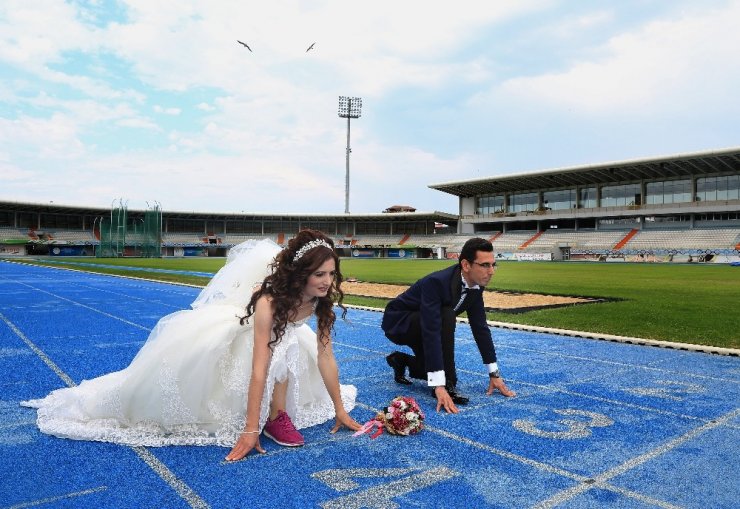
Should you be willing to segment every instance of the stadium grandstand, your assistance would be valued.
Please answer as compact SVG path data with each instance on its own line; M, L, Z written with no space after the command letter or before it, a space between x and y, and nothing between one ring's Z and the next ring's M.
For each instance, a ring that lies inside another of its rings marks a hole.
M499 255L522 259L583 259L655 261L704 261L727 262L737 261L740 250L740 148L727 149L547 170L434 184L428 187L459 197L458 234L490 237Z
M458 242L453 235L436 235L437 231L457 231L457 216L441 212L394 212L367 214L334 215L330 214L261 214L163 211L161 213L161 256L225 256L229 248L247 239L269 238L282 245L299 230L305 228L321 230L332 237L341 255L360 257L415 257L432 258L445 255L447 248ZM101 243L101 224L119 223L122 216L126 218L125 230L132 230L134 225L144 223L149 211L94 208L61 205L12 202L0 202L0 256L48 255L55 256L94 256ZM107 250L109 256L137 256L137 234L129 234L120 249Z
M455 257L465 240L473 235L490 238L499 258L523 260L569 260L711 262L730 263L740 261L740 148L728 149L548 170L434 184L428 187L459 197L458 213L420 212L408 205L392 205L379 214L256 214L213 212L193 212L132 210L63 205L0 201L0 256L50 255L55 256L94 256L101 251L108 256L140 256L142 252L155 252L157 256L226 256L229 248L249 238L271 238L280 245L302 228L318 229L333 237L341 255L368 258L426 258ZM143 249L136 243L142 236L136 225L152 225L151 217L156 217L161 231L145 230L147 239L156 239L156 249ZM118 226L131 234L115 238L120 245L110 241Z

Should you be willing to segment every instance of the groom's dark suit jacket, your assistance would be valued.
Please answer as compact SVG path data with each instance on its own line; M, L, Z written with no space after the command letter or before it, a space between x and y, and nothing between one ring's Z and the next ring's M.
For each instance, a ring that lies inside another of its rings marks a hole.
M441 307L454 308L461 296L462 284L460 264L432 273L419 280L387 305L381 327L389 338L402 337L409 329L410 321L414 312L419 312L426 371L431 372L443 370L441 327ZM484 364L496 363L496 354L490 329L487 323L483 302L482 289L474 290L467 291L466 297L456 314L467 311L470 326ZM407 342L393 341L402 344L410 344Z

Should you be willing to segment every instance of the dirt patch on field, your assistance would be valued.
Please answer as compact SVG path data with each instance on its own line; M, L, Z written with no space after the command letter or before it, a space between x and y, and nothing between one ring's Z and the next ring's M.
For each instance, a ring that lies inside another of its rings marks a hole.
M604 300L585 297L552 295L495 291L485 291L484 296L484 304L487 309L491 310L516 313L539 309L589 303L600 302ZM394 298L408 288L408 286L347 281L342 283L342 288L345 294L358 296L388 298Z

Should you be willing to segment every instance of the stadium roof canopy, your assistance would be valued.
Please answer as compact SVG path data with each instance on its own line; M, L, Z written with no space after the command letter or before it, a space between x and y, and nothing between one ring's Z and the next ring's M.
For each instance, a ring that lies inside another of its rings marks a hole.
M245 212L235 213L173 211L163 210L163 214L167 217L187 218L232 219L284 220L327 221L335 220L354 221L386 221L403 219L404 220L425 220L430 221L443 219L458 219L457 215L438 211L428 212L373 213L364 214L360 213L343 214L339 213L334 214L328 213L248 213Z
M46 203L38 203L11 201L0 201L0 211L14 211L37 212L41 212L49 214L80 214L96 216L110 214L110 209L80 206L56 204L52 202Z
M441 183L428 185L430 188L461 197L471 197L486 194L526 191L552 188L571 187L643 180L670 179L740 171L740 147L719 150L679 154L668 156L561 168L523 173Z
M273 213L241 212L235 213L225 212L185 211L174 211L162 209L162 215L168 218L221 220L249 219L258 220L289 220L322 221L340 220L351 221L393 221L404 220L427 221L453 220L458 219L457 215L439 211L425 212L370 213L366 214L357 213L347 214L338 213L334 214L324 213ZM105 216L110 214L112 208L106 208L66 205L51 203L37 203L10 201L0 201L0 211L19 211L52 214L80 214L92 216ZM139 213L143 214L146 210L129 208L127 212L135 214Z

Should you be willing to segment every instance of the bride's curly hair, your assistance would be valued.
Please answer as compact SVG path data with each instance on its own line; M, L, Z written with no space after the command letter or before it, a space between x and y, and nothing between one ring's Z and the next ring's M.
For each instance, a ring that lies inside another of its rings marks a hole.
M334 259L336 275L326 296L317 298L315 313L317 317L317 333L323 345L327 345L336 320L334 309L335 302L342 310L341 318L345 318L347 310L342 303L344 295L341 289L343 279L340 269L340 260L334 249L334 242L322 232L306 229L301 231L289 241L287 247L277 254L270 266L271 272L263 281L259 289L254 292L246 309L246 316L242 318L242 325L255 313L255 306L259 298L266 295L271 297L273 309L273 336L269 342L270 348L274 348L284 335L287 324L296 318L298 308L301 304L302 293L310 275L329 259ZM295 256L303 246L314 241L325 241L331 248L321 245L309 249L296 261Z

